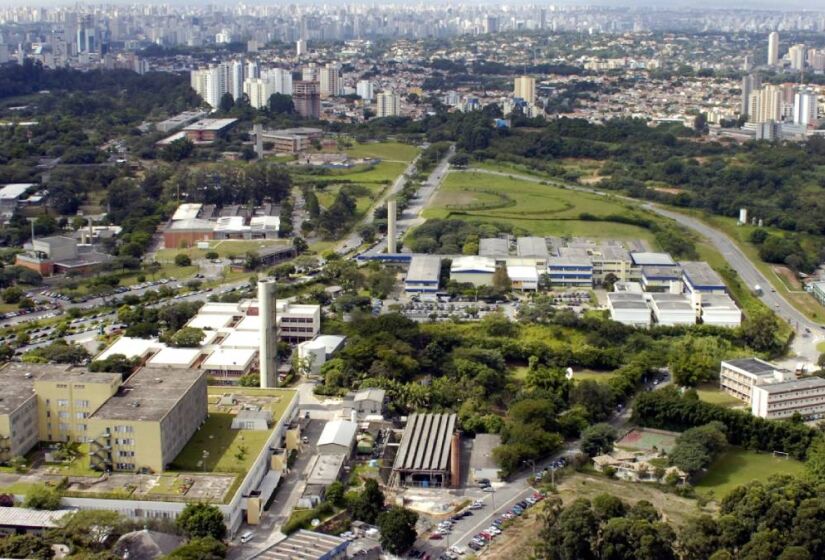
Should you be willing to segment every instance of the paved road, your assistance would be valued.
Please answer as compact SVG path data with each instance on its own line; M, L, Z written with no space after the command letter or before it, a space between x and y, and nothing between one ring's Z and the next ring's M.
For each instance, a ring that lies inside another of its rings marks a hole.
M411 200L409 206L403 210L397 221L397 238L401 239L407 230L424 222L422 211L428 207L441 184L449 171L449 160L455 152L455 148L453 144L444 157L439 162L418 190L415 198ZM385 236L377 243L364 252L363 256L375 255L385 252L387 247L387 240Z
M772 285L762 272L757 269L750 260L728 236L697 219L650 204L645 204L646 209L673 220L681 225L698 233L710 241L739 275L750 289L757 285L763 288L763 295L759 296L760 300L794 328L797 334L793 344L793 350L801 357L811 363L816 363L819 354L815 346L823 337L823 327L808 318L791 304L780 294L773 290Z
M414 174L420 155L411 162L401 175L398 176L389 189L370 207L365 216L337 246L335 250L339 254L343 255L358 248L364 241L357 231L361 225L370 224L374 221L374 211L385 203L391 197L395 195L403 189L407 182L407 177Z

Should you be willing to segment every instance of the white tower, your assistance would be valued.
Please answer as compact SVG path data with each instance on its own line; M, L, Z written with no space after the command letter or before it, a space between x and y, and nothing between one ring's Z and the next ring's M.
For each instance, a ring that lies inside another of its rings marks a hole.
M778 32L770 32L768 39L768 49L767 64L770 66L774 66L778 65L779 61L779 36Z
M263 280L258 282L258 310L261 323L260 336L261 334L259 354L260 388L276 387L278 378L277 373L276 346L277 340L276 311L275 297L276 291L276 284L274 280Z
M396 231L396 220L397 204L396 200L392 199L387 201L387 253L391 254L397 252L396 239L397 232Z

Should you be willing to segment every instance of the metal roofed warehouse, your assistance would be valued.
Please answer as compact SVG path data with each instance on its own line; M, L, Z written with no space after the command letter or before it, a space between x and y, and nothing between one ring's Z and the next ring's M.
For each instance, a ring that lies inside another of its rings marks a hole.
M405 290L408 292L434 292L438 291L441 265L441 258L436 256L424 255L414 255L412 259L405 281Z
M459 482L460 454L459 435L456 431L456 414L416 414L411 415L404 430L393 465L390 484L394 486L456 487Z

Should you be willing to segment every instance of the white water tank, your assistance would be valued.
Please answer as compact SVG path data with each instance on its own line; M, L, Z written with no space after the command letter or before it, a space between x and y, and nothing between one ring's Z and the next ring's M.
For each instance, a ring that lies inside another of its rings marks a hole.
M302 343L298 345L299 358L302 360L307 359L310 365L310 372L317 375L326 360L326 346L323 342L316 340L310 340Z

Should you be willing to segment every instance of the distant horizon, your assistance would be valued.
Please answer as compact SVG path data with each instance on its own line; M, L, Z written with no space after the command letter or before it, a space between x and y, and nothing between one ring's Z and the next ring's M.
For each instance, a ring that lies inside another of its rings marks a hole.
M486 1L481 2L422 0L416 5L483 6L521 6L552 7L550 6L609 8L659 8L663 10L754 10L782 13L799 11L825 12L825 4L820 0L785 0L779 6L775 1L763 0L734 0L729 2L708 0L678 0L665 6L661 0L599 0L592 2L577 0L559 0L551 2L541 2L533 0L516 0L505 2ZM127 5L171 5L176 7L195 6L237 6L237 2L230 0L116 0L94 1L60 0L39 4L23 0L6 0L6 7L61 8L76 6ZM377 0L290 0L286 1L258 0L248 0L245 4L249 6L326 5L353 5L378 4ZM400 0L387 0L379 3L384 6L410 5Z

